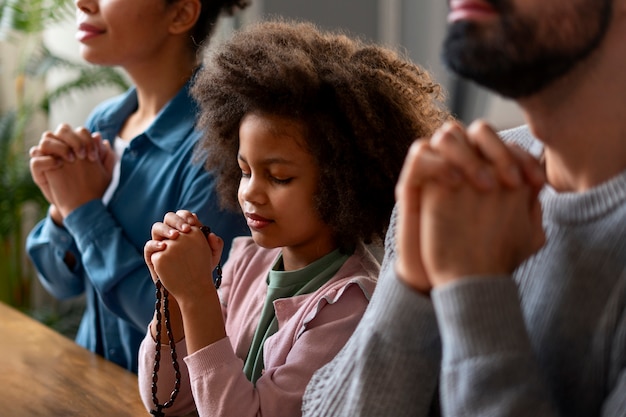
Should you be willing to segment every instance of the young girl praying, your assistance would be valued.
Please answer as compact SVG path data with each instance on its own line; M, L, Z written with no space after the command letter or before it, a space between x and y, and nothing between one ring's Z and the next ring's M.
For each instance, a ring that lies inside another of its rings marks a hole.
M223 207L241 210L252 236L236 238L224 268L222 285L217 292L212 277L223 247L221 237L207 231L192 212L180 209L152 227L152 239L145 246L145 258L154 279L169 292L169 322L178 358L184 358L178 374L171 365L170 350L163 339L155 388L153 382L156 334L167 334L163 314L155 314L139 353L139 386L146 408L168 402L175 385L181 388L171 405L161 410L167 415L183 415L196 410L200 416L300 416L303 392L312 374L336 355L360 321L375 285L380 266L365 244L382 242L394 203L394 189L408 146L418 137L429 135L450 116L442 109L440 89L425 71L393 51L339 34L319 31L313 24L276 21L261 23L241 31L212 52L191 89L200 106L199 125L205 133L198 150L217 179L217 190Z

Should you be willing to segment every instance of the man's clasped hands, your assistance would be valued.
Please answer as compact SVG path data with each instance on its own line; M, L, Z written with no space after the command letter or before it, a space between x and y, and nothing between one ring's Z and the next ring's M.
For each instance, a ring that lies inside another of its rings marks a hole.
M515 145L503 143L493 129L482 121L476 121L466 129L456 122L448 122L437 131L430 140L417 140L408 152L396 189L398 209L396 270L401 280L418 291L427 294L435 287L474 277L508 276L526 259L542 247L545 241L538 195L545 182L545 173L537 159Z

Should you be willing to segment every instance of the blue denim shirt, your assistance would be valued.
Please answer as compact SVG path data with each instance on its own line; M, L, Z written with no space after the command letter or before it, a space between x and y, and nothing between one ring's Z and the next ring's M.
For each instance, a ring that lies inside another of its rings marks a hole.
M213 176L206 172L201 163L192 163L193 147L201 135L194 127L197 106L189 96L189 82L161 111L155 120L145 132L132 140L122 155L119 185L106 207L101 200L90 201L68 215L62 227L55 225L49 216L38 223L28 236L26 245L28 253L37 269L42 285L59 300L86 294L86 308L76 338L77 343L132 371L137 373L137 352L154 312L156 291L143 257L143 246L150 236L152 223L163 220L165 212L187 209L196 213L202 222L224 239L225 245L222 263L229 252L231 241L235 236L249 234L242 214L219 210ZM88 120L87 127L92 132L101 132L103 138L113 142L123 123L138 106L136 92L134 88L124 94L102 103L93 111ZM71 251L79 263L71 271L63 260L66 251Z

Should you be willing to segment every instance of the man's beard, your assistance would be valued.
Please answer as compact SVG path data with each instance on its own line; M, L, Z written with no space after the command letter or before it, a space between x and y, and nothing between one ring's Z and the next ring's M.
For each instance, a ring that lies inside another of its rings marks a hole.
M499 13L499 19L490 24L467 21L454 22L449 27L443 50L443 59L447 66L458 74L509 98L521 98L535 94L565 74L598 47L607 32L612 14L611 0L571 0L562 7L559 14L549 10L533 19L517 15L510 0L489 1Z

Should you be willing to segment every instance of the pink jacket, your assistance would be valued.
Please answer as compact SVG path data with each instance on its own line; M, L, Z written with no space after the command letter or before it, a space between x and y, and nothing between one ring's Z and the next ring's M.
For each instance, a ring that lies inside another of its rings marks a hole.
M291 417L301 415L302 396L309 380L314 372L332 359L344 345L356 327L364 312L374 289L379 270L379 264L362 243L330 281L313 293L275 301L274 305L279 325L279 331L266 340L264 347L265 371L254 386L243 373L243 364L252 340L266 293L266 276L281 249L265 249L257 246L250 237L235 238L228 262L224 267L224 280L220 293L228 337L187 356L184 339L176 345L179 358L183 356L181 390L172 408L166 410L166 416L184 415L197 407L200 416L212 416L242 417L251 416ZM139 351L139 383L140 393L147 408L152 409L151 387L154 352L154 340L148 331ZM174 376L169 363L169 349L164 345L158 382L160 403L167 399L174 384Z

